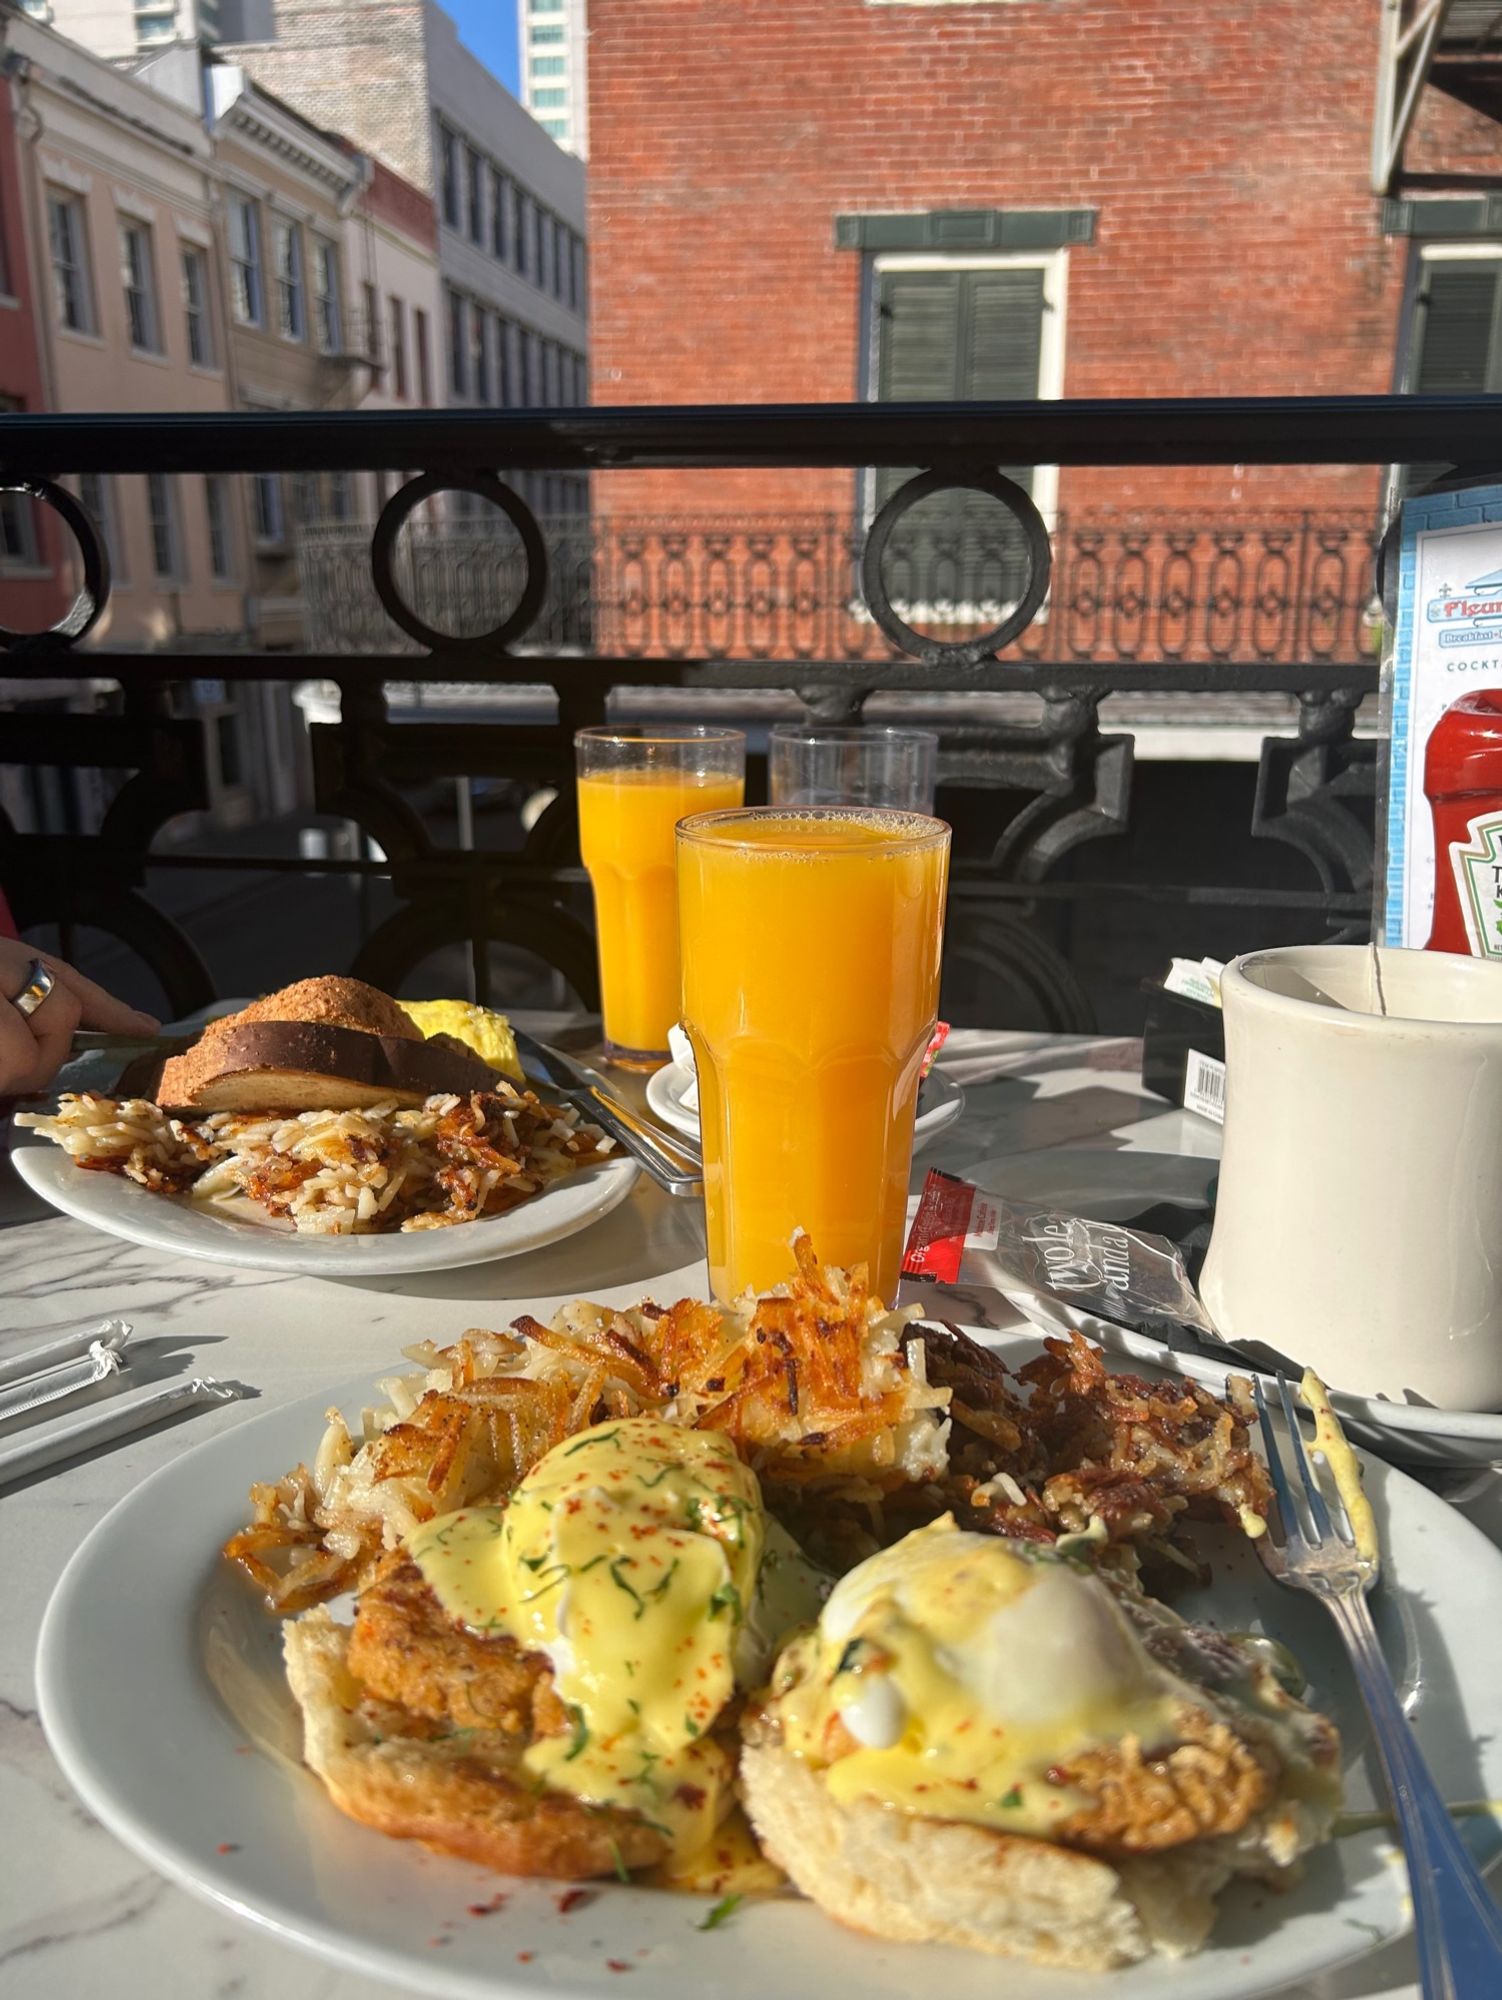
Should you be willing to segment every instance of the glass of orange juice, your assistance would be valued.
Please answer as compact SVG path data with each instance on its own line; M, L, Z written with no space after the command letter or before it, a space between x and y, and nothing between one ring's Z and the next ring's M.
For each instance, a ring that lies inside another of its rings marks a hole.
M888 810L831 807L717 812L688 819L677 829L684 1023L696 1053L709 1263L713 1291L722 1301L781 1282L794 1270L792 1238L802 1228L826 1263L867 1265L873 1291L890 1304L898 1283L920 1066L936 1021L951 829L930 816Z
M627 1066L653 1068L668 1060L668 1029L680 1019L681 999L674 831L682 817L741 805L744 795L745 736L736 730L690 725L660 728L589 728L575 734L581 854L593 888L607 1056Z

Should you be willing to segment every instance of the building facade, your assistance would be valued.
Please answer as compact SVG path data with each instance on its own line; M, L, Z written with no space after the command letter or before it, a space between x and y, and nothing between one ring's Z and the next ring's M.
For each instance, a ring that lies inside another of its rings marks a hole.
M601 403L692 403L1370 392L1497 381L1500 230L1458 237L1436 193L1450 171L1496 177L1502 163L1495 123L1431 88L1407 148L1413 198L1394 202L1373 186L1371 150L1382 0L1329 0L1314 10L1263 0L1231 9L1152 0L1134 8L1001 4L994 0L763 0L752 10L705 0L590 0L593 377ZM1365 469L1026 472L1044 509L1313 507L1374 514L1380 482ZM716 478L716 504L788 516L826 511L860 524L891 483L819 472ZM597 480L596 511L699 513L705 484L684 474ZM1470 231L1486 200L1463 203Z
M320 127L340 131L431 198L437 212L441 313L433 334L433 398L440 403L469 407L574 406L588 397L588 338L584 168L559 146L461 42L452 19L430 0L275 0L274 38L225 52ZM553 512L583 505L582 481L537 482L533 504Z
M589 151L588 104L588 0L519 0L517 13L522 100L546 132L566 150L587 159Z

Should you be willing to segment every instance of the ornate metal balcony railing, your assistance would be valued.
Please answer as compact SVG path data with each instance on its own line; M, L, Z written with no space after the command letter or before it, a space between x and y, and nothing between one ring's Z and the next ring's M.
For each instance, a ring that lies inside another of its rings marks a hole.
M1052 570L1045 610L1010 644L1008 659L1106 664L1139 662L1328 662L1366 658L1375 650L1374 587L1375 522L1338 511L1174 512L1093 510L1084 519L1061 513L1051 525ZM613 651L635 658L694 659L893 660L902 652L869 615L859 583L866 530L847 516L827 514L787 518L556 518L539 521L548 559L548 588L526 650ZM488 527L469 519L409 531L397 559L402 594L437 628L463 632L491 630L520 595L526 563L519 536L504 516ZM889 591L897 603L926 608L925 626L961 635L998 624L1019 593L1023 563L987 543L978 525L896 532L885 557ZM310 649L330 652L419 650L383 610L371 578L369 525L327 522L301 532L299 565Z
M1088 1026L1091 1008L1067 957L1070 927L1153 907L1187 913L1234 908L1242 943L1293 925L1305 935L1362 936L1370 918L1375 745L1353 735L1354 712L1378 680L1368 632L1365 531L1346 523L1333 547L1313 520L1275 547L1262 517L1179 528L1061 522L1056 536L997 465L1502 464L1502 398L1478 397L491 413L0 417L0 486L23 485L61 512L83 551L84 591L61 630L39 637L3 636L10 682L83 675L118 688L91 712L4 716L0 763L96 770L107 802L96 836L0 830L0 876L23 924L95 924L146 956L178 1010L211 998L212 982L192 939L143 893L168 821L206 805L211 748L204 720L175 712L171 690L186 679L334 682L339 716L310 728L315 806L364 828L380 857L318 862L318 871L385 876L397 907L362 940L352 969L392 986L436 946L464 941L480 998L489 991L492 943L521 945L594 999L593 941L571 802L572 731L604 718L617 690L660 686L745 697L783 689L816 715L857 716L874 696L949 697L941 709L941 808L958 829L944 1003L951 1016ZM389 471L424 466L385 508L369 553L374 591L419 656L370 627L352 652L319 642L275 655L220 644L156 655L81 644L109 597L100 533L58 481L78 473ZM537 623L549 602L548 553L538 523L509 480L538 471L591 473L596 497L620 468L908 467L929 467L885 504L856 550L838 523L820 546L828 587L805 588L795 523L772 535L784 570L773 585L747 584L727 627L728 593L704 566L665 587L677 548L653 539L657 581L599 588L596 544L589 543L590 634L578 643ZM1115 837L1135 829L1132 740L1101 729L1100 702L1118 691L1296 698L1297 726L1263 744L1251 814L1234 867L1215 816L1170 838L1171 864L1145 872ZM474 494L507 514L522 550L514 604L492 603L493 626L444 636L404 601L403 520L445 488ZM1006 510L993 587L961 600L915 581L907 516L916 505L958 490ZM512 853L441 845L413 803L412 787L446 775L515 780L559 794ZM394 720L385 687L392 682L548 688L550 720ZM292 859L239 853L234 867L293 871ZM1033 712L1021 720L983 697L1025 693ZM224 867L223 857L175 855L180 866Z

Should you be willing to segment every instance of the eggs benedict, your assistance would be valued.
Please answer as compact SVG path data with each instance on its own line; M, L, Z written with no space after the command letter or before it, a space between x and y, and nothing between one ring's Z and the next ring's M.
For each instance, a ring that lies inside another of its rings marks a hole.
M749 1815L765 1849L815 1902L853 1926L893 1938L932 1939L1092 1969L1195 1948L1210 1930L1215 1892L1237 1871L1277 1878L1327 1832L1340 1795L1335 1731L1284 1693L1255 1649L1194 1630L1156 1604L1139 1619L1113 1586L1049 1546L959 1531L948 1516L870 1558L837 1583L814 1629L791 1640L746 1721L742 1774Z
M691 1867L731 1812L738 1745L732 1715L740 1691L760 1683L788 1630L818 1614L823 1580L764 1509L757 1480L726 1437L648 1416L608 1421L569 1438L542 1457L502 1505L465 1507L421 1525L362 1595L337 1665L361 1696L352 1707L318 1666L340 1628L312 1612L288 1633L289 1675L307 1717L308 1758L351 1815L523 1873L594 1874L646 1866ZM456 1833L451 1809L430 1810L428 1779L408 1785L404 1826L398 1786L371 1783L401 1742L429 1774L485 1766L484 1792ZM327 1743L330 1698L344 1710L343 1745Z

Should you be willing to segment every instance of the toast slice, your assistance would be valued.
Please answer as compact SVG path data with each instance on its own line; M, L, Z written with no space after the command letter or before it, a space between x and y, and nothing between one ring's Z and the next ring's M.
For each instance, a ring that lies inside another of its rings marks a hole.
M322 1024L257 1022L203 1039L184 1054L166 1060L156 1098L165 1106L199 1112L296 1113L311 1110L364 1109L383 1102L416 1107L432 1095L496 1090L499 1079L486 1063L452 1043L399 1038Z

